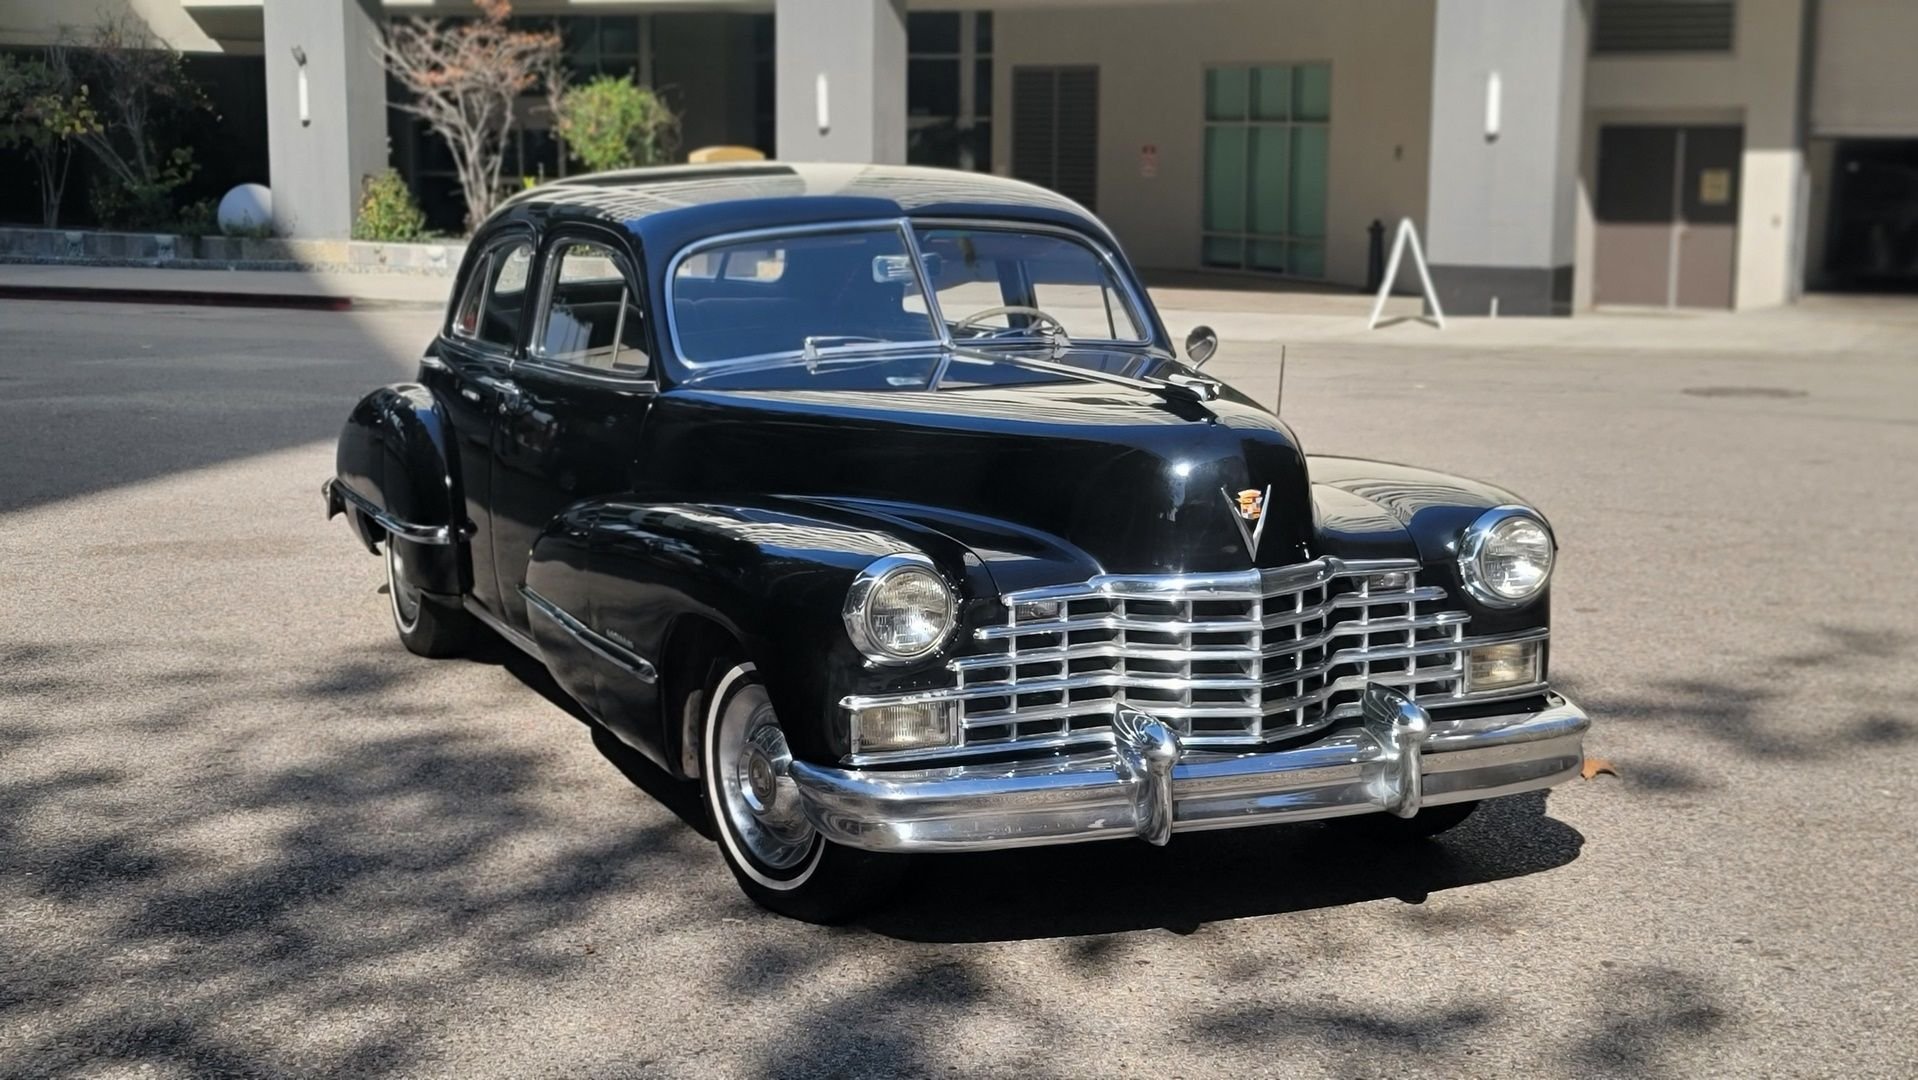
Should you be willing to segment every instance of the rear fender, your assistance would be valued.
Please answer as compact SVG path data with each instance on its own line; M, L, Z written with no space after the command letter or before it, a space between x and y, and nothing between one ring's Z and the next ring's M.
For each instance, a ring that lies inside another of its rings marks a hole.
M457 445L447 415L429 390L417 384L395 384L375 391L359 401L340 434L336 459L336 477L327 490L328 513L347 512L357 533L370 549L383 540L396 544L401 556L401 571L409 583L433 593L455 595L469 591L473 574L466 540L473 530L465 514Z

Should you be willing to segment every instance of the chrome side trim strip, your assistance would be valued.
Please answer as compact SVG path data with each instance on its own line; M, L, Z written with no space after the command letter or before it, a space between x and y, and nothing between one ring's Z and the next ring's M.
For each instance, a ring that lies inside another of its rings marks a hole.
M636 653L592 629L557 605L529 587L522 585L518 590L527 603L529 612L536 612L548 618L592 652L649 685L657 681L657 670L653 664Z
M544 663L545 659L536 642L523 633L512 627L483 606L469 594L463 598L463 608L509 643L534 659Z
M336 479L327 482L325 486L330 498L336 497L370 518L390 535L413 542L435 545L445 545L462 541L472 535L473 527L470 523L464 524L456 531L448 525L432 526L407 522L394 517L343 482Z

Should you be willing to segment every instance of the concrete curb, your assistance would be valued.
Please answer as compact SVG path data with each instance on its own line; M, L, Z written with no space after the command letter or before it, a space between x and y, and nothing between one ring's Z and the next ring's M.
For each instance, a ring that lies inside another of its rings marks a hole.
M0 299L239 307L334 311L349 311L355 303L351 297L334 295L175 289L0 284Z

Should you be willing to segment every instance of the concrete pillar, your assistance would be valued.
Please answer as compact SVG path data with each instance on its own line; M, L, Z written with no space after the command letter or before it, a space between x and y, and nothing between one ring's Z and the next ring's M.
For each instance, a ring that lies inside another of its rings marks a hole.
M264 21L270 180L276 229L283 237L344 238L350 234L362 178L385 169L387 162L386 78L376 50L381 28L379 0L264 0Z
M1437 0L1435 8L1431 142L1426 241L1435 285L1446 314L1485 315L1496 299L1500 315L1570 314L1571 306L1588 17L1581 0Z
M906 57L905 0L777 0L775 10L777 158L792 161L903 163L906 157Z

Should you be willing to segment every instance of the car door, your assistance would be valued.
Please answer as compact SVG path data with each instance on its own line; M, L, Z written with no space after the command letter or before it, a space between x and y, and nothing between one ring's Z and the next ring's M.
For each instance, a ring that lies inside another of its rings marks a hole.
M491 485L494 426L520 345L522 320L528 305L535 247L531 230L517 227L485 240L471 263L458 298L441 333L422 362L421 379L445 409L457 440L460 476L467 516L476 526L470 540L473 599L497 615L502 611L499 583L494 569L491 503Z
M534 543L553 521L581 500L628 490L636 485L640 430L657 389L652 366L653 347L636 252L629 238L612 230L576 224L559 228L544 239L538 269L540 298L524 350L512 367L505 401L496 414L493 439L492 512L493 558L506 622L516 630L531 632L527 602L522 592ZM567 615L589 625L584 595L545 598L566 608Z

